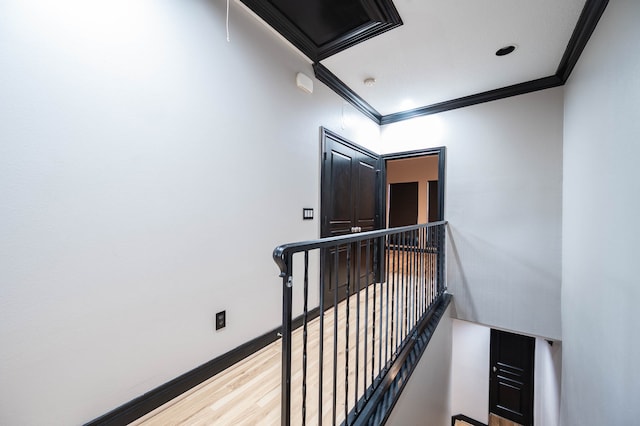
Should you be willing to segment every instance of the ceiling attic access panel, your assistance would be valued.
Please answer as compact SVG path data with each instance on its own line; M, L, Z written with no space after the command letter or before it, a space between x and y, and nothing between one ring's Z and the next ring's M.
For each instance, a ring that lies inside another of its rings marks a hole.
M387 0L240 0L249 8L313 61L317 62L370 38L401 25L402 21L392 1Z

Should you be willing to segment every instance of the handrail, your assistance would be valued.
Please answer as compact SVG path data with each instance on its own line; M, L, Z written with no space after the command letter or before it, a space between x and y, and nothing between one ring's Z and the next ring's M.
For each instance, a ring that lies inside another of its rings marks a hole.
M447 225L449 221L444 221L431 222L423 224L369 231L332 237L325 237L320 239L291 243L283 244L276 247L273 252L273 259L280 269L281 277L287 273L287 265L285 264L287 256L308 250L330 247L340 243L345 244L394 234L442 225Z
M344 418L344 424L360 423L371 411L370 404L379 399L380 383L389 378L388 374L399 367L395 364L412 345L412 338L423 326L434 305L447 292L444 280L444 245L446 220L424 224L370 231L280 245L273 250L273 258L280 270L283 285L282 330L281 425L290 426L292 419L292 330L294 254L304 253L302 354L298 351L295 359L302 364L302 373L295 376L303 382L296 384L296 397L302 395L300 424L305 425L307 414L307 374L312 363L318 370L317 405L312 408L318 413L318 424L322 423L323 393L331 395L330 423L335 425L339 417ZM314 324L308 314L309 276L309 255L311 251L320 251L325 267L321 267L319 286L319 316ZM332 348L333 361L329 361L332 372L327 378L333 385L333 390L323 390L323 363L328 360L323 344L325 336L332 340L327 349ZM339 376L343 377L344 413L337 414L336 388ZM317 343L317 356L311 364L306 357L315 355L308 351L308 338ZM339 316L345 324L345 330L338 330ZM324 329L325 320L333 322L332 329ZM355 355L353 367L349 362L350 350ZM319 337L313 337L308 333L313 327ZM325 288L333 300L325 299ZM355 373L355 379L349 377L350 370ZM360 370L364 373L358 382L358 374ZM325 309L331 317L325 318ZM350 332L355 334L350 342Z

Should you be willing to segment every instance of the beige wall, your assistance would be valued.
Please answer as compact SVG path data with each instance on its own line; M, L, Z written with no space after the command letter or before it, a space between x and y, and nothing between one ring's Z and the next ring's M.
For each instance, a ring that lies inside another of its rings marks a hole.
M386 166L387 180L386 184L388 197L389 191L389 185L393 183L418 182L418 223L427 223L428 219L428 198L427 194L428 186L428 181L438 180L438 155L430 155L423 157L402 159L396 160L388 160ZM389 204L387 198L387 221L388 215Z

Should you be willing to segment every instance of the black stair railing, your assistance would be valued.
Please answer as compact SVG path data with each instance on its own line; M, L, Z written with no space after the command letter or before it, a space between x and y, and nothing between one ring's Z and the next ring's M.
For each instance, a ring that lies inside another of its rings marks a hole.
M394 369L394 363L416 336L417 330L446 290L444 277L445 257L444 243L446 221L366 232L278 246L272 255L280 269L283 282L281 424L285 426L292 424L362 424L365 420L361 414L373 411L367 405L380 395L379 385ZM318 306L309 307L310 280L309 259L312 252L320 252L321 268L318 292ZM293 333L293 286L302 285L302 326ZM294 266L294 258L302 260L302 266ZM294 268L299 276L294 277Z

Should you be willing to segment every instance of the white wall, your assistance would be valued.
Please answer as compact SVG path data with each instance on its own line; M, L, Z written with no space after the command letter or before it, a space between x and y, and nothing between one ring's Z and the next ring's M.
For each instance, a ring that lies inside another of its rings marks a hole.
M447 426L451 424L451 398L450 394L452 354L452 331L451 304L443 315L423 355L415 369L389 417L387 425L392 426Z
M536 338L535 347L535 366L534 389L534 426L555 426L559 425L560 416L562 355L562 342L555 341L551 346L545 339Z
M489 384L491 329L481 325L453 319L452 332L452 356L451 411L452 415L462 414L488 425L489 407ZM555 342L551 345L543 339L536 337L534 361L534 426L557 426L559 419L560 396L561 386L561 342Z
M562 319L563 327L563 384L561 416L563 425L637 424L640 416L640 343L638 339L638 307L640 303L640 264L639 260L640 222L640 172L638 166L640 155L640 58L637 51L640 38L640 3L634 0L610 2L566 86L564 140L563 263Z
M563 88L555 88L384 126L381 132L383 153L446 145L445 196L445 218L449 221L447 262L449 291L454 294L454 317L487 325L560 340L561 214Z
M295 74L301 70L312 76L311 65L233 2L230 17L231 43L226 43L224 0L98 1L61 0L55 3L13 0L0 2L0 318L0 424L41 425L76 424L88 421L279 325L282 288L270 252L278 243L318 237L318 221L302 222L301 207L319 207L319 126L324 125L371 149L378 150L379 128L317 82L312 96L295 88ZM227 328L217 334L213 328L214 312L227 309Z
M490 350L490 328L469 322L458 320L453 320L452 335L452 376L451 395L452 415L462 414L488 425Z

